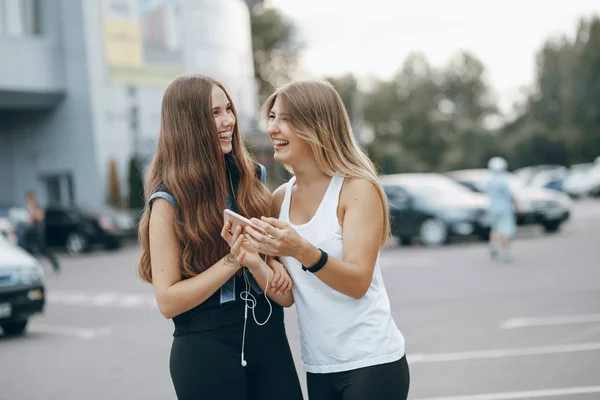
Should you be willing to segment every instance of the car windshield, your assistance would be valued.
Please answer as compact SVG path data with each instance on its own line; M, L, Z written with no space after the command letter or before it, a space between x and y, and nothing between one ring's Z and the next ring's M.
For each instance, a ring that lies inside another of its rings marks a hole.
M419 199L426 201L432 201L441 199L450 200L460 200L466 197L472 197L472 192L451 180L437 177L435 178L427 178L411 180L406 182L402 182L402 185L414 196Z
M473 176L469 176L465 178L459 178L458 180L462 182L468 183L475 187L478 192L484 193L486 188L487 183L489 178L489 173L485 173L479 174ZM508 182L510 190L514 192L522 191L526 185L522 179L517 176L513 174L509 174L508 178Z

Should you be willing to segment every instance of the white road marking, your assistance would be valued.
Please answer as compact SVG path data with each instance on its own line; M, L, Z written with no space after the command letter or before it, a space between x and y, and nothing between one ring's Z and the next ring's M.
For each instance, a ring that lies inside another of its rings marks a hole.
M581 343L561 345L523 348L485 350L449 353L425 354L418 354L408 355L408 361L410 364L423 363L431 363L453 361L460 361L484 359L504 358L524 356L543 355L590 351L596 351L600 350L600 342L591 342L589 343Z
M583 314L579 315L571 315L547 317L514 318L504 321L500 326L501 329L514 329L528 327L534 327L558 325L579 324L600 322L600 314Z
M91 305L98 306L104 306L109 305L118 300L119 296L118 294L109 292L107 293L102 293L98 294L95 298L91 300Z
M88 329L76 327L52 325L40 324L32 324L28 327L28 331L68 336L74 336L83 339L92 339L112 334L113 332L112 328L108 327L104 327L96 329Z
M65 305L98 307L117 308L152 309L156 309L157 307L154 296L150 294L122 293L110 292L97 292L93 293L89 292L67 291L49 291L47 296L48 303Z
M589 387L577 387L569 388L549 389L514 392L505 392L473 395L455 396L421 398L415 400L506 400L527 399L540 398L584 394L600 393L600 386L591 386Z
M144 306L155 305L154 298L148 300L146 296L142 295L128 295L124 296L118 304L123 307L137 307Z

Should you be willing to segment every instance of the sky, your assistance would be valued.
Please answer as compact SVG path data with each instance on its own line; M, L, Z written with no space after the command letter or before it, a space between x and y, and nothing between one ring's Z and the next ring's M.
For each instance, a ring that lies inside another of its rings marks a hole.
M304 44L301 67L306 76L320 77L351 72L360 77L374 76L387 79L396 72L407 55L413 51L424 52L432 65L443 66L452 54L461 49L474 53L487 67L489 81L503 111L509 112L512 103L520 98L521 88L534 83L535 55L547 38L575 32L579 16L600 15L600 0L506 0L502 1L470 0L302 0L267 0L267 4L279 8L297 27L299 40Z

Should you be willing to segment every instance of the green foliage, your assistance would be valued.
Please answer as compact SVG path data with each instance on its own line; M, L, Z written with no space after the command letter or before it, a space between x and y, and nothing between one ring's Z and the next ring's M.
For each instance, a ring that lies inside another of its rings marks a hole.
M301 46L295 38L295 27L277 9L258 7L253 10L251 14L252 45L253 49L255 75L261 103L279 86L291 80L297 68Z
M369 140L363 143L365 150L382 173L432 171L484 167L491 156L500 155L508 159L512 168L544 163L565 164L591 161L600 154L600 18L595 16L580 20L576 36L571 38L548 39L536 56L536 78L525 100L514 106L515 113L508 121L500 114L483 63L468 51L459 51L442 67L433 67L423 54L416 52L408 56L392 79L368 82L369 90L363 90L356 77L350 74L327 78L341 96L358 138L368 131ZM294 26L273 8L260 8L252 13L252 30L256 77L262 101L278 86L291 80L297 67L300 47L294 37Z
M115 160L111 158L109 162L108 186L107 197L107 203L111 206L118 208L122 206L122 202L120 181L117 168L117 164Z
M370 90L360 94L355 77L350 75L328 78L340 94L348 110L355 111L354 100L363 97L365 101L362 117L374 133L374 139L367 147L368 154L384 173L423 171L445 171L453 169L484 167L491 156L500 155L508 159L512 168L546 163L567 165L573 163L591 161L600 154L600 18L595 16L580 21L576 36L570 39L566 37L547 40L537 55L536 79L525 101L514 106L516 113L511 119L495 126L489 123L493 120L503 122L487 79L485 66L473 55L464 51L457 52L444 67L434 68L422 53L414 53L408 56L401 67L392 79L372 82Z
M535 86L517 119L503 127L502 134L513 151L513 159L517 166L535 165L539 163L568 164L592 161L600 152L600 19L596 16L580 20L577 33L573 39L565 37L547 40L536 57L537 65Z
M143 175L140 169L139 164L137 157L134 156L130 159L128 176L129 190L128 207L132 209L139 209L143 208L144 203L143 182Z
M485 79L485 69L482 63L469 53L460 52L443 68L433 68L423 54L415 53L409 55L400 69L390 81L376 81L366 96L364 119L374 130L375 140L369 147L371 153L378 154L378 161L386 172L404 172L437 171L468 166L477 166L496 140L484 123L487 117L497 112L489 87Z

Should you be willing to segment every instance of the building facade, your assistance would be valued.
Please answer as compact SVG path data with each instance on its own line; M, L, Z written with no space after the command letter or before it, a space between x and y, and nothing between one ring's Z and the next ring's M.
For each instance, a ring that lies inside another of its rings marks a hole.
M127 178L130 159L136 154L147 160L154 152L159 130L162 94L170 81L182 73L204 73L224 82L235 101L242 126L250 131L254 126L258 105L252 58L250 23L248 5L241 0L0 0L0 188L0 204L22 204L26 191L35 190L43 204L56 203L95 207L103 206L107 197L109 165L112 159L116 162L123 195L127 193Z

